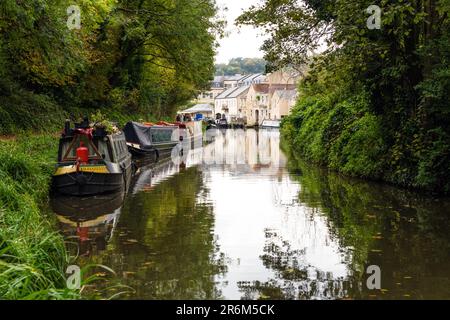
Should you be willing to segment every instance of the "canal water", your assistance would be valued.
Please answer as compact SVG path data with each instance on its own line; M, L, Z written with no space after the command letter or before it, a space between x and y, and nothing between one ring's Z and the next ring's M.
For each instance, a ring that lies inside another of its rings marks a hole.
M279 131L238 130L214 131L212 142L185 154L183 161L172 161L141 169L127 194L83 199L59 198L52 203L70 252L78 255L77 263L82 267L100 264L115 270L115 276L98 267L92 269L99 280L86 286L85 291L98 297L124 299L437 299L450 299L450 200L427 197L385 185L346 178L306 164L281 150ZM381 289L370 289L367 284L376 284L376 279L366 272L378 267L380 272Z

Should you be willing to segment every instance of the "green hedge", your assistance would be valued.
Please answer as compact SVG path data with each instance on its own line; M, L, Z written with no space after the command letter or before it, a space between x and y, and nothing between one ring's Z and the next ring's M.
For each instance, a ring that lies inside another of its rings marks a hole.
M284 120L282 126L282 135L294 151L305 159L351 176L380 180L410 188L415 188L441 194L450 194L450 137L444 129L437 128L426 131L415 124L414 118L404 123L393 133L386 127L382 116L376 115L368 109L370 104L364 94L355 94L348 98L338 102L329 95L322 95L304 96L300 98L291 115Z

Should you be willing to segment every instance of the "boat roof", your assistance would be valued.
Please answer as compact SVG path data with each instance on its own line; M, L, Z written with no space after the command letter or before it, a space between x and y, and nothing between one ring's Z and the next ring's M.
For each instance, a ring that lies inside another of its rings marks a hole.
M151 132L152 127L148 126L135 122L128 122L125 126L123 130L125 134L127 142L139 144L142 146L146 147L150 147L152 144L150 130Z
M213 107L209 104L198 104L194 106L185 110L178 112L180 114L190 114L197 113L208 112L212 113L213 111Z

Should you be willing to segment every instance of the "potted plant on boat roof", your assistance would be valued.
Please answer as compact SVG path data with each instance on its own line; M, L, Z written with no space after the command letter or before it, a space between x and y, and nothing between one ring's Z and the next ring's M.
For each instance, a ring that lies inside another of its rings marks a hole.
M116 125L112 122L108 120L104 114L103 115L99 109L96 113L91 116L92 124L93 122L92 126L95 130L98 135L105 135L109 133L114 133L118 131L118 129Z

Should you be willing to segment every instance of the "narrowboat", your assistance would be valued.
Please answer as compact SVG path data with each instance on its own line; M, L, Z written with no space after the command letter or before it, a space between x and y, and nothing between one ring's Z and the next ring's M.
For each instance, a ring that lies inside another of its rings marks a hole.
M228 129L229 127L229 125L227 119L223 118L218 120L217 121L217 125L219 129Z
M60 194L76 196L89 196L117 192L122 190L126 191L131 180L134 169L131 155L128 150L123 132L107 133L104 128L99 128L91 127L87 118L81 123L75 124L75 128L71 128L70 121L67 121L59 142L58 161L52 181L53 191Z
M281 125L281 121L279 120L264 120L261 125L261 128L266 129L279 129Z
M244 129L245 127L246 119L242 117L238 116L231 116L230 118L230 122L228 126L229 128L236 129Z
M188 122L177 122L173 125L179 126L180 139L183 149L192 150L203 147L203 121L190 121Z
M170 157L174 148L179 142L179 126L162 123L155 124L149 123L142 124L135 122L128 122L123 130L126 138L126 143L130 152L137 161L153 162L157 162L162 159Z

